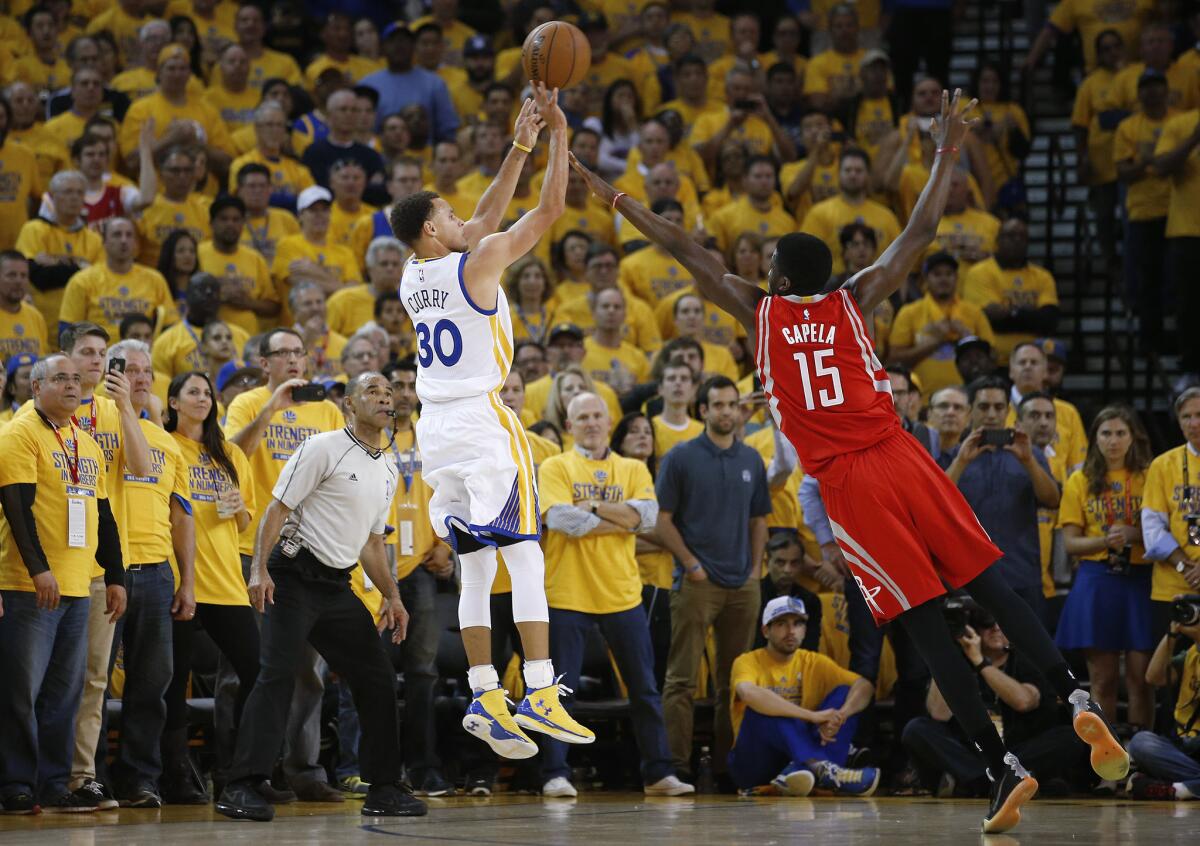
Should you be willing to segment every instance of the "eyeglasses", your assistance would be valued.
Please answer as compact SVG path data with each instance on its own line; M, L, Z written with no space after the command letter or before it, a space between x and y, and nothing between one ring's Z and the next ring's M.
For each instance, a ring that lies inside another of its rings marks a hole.
M307 352L303 349L281 349L266 353L264 357L269 358L281 358L285 357L293 359L301 359L307 356Z

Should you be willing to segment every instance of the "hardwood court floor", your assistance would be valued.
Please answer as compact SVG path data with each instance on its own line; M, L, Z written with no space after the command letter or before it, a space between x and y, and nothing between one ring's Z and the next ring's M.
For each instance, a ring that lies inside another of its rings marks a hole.
M1022 823L1010 835L982 836L978 827L986 806L980 801L881 798L863 800L706 797L647 799L638 794L596 793L573 800L542 800L536 797L504 795L490 799L458 798L430 801L430 815L416 819L372 819L359 816L357 803L338 806L303 804L280 807L273 823L231 822L204 807L29 817L0 817L0 845L55 844L74 846L129 846L152 843L174 846L290 846L294 844L384 844L401 842L517 846L598 846L728 844L751 846L804 843L943 846L964 843L1099 846L1195 844L1200 823L1200 803L1150 803L1126 801L1036 801L1027 806Z

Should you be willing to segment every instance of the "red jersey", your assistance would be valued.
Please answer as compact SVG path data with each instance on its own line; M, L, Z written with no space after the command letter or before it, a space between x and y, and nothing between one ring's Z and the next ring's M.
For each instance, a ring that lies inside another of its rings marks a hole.
M893 404L889 377L876 355L861 312L848 289L840 288L832 293L807 297L771 295L762 298L757 307L756 367L776 425L795 447L805 472L820 478L835 458L878 444L901 426Z
M121 187L116 185L108 184L104 188L98 198L93 202L89 203L85 201L85 209L87 224L94 224L112 217L123 216L125 212L121 194Z

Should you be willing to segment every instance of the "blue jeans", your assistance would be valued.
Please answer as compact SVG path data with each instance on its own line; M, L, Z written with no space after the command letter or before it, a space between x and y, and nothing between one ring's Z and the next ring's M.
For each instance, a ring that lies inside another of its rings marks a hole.
M119 786L118 794L139 786L156 786L162 771L160 743L167 715L165 695L173 676L173 650L171 609L174 593L174 582L171 567L165 562L142 570L131 570L126 573L127 608L125 614L117 621L109 665L110 674L119 648L123 646L123 660L125 675L122 703L120 745L111 772ZM107 718L101 722L100 739L107 738ZM105 756L97 755L98 765Z
M767 784L791 762L802 764L812 761L828 761L839 766L845 765L858 720L857 715L848 718L831 744L822 745L817 725L795 718L766 716L747 707L734 746L729 755L729 773L738 788L745 789ZM842 707L850 687L843 685L830 692L816 710Z
M336 685L338 700L337 733L338 737L338 754L335 775L339 782L350 777L359 775L358 747L361 733L361 728L357 710L354 705L352 694L347 684L339 680Z
M410 616L406 637L401 646L405 707L403 726L404 757L409 769L419 775L430 769L440 769L441 763L437 751L436 724L434 697L438 674L436 661L440 634L440 626L436 609L437 579L425 567L419 566L398 583L400 597Z
M1174 783L1180 782L1195 795L1200 795L1200 763L1177 747L1170 739L1149 731L1139 731L1128 744L1128 750L1140 769L1152 777Z
M0 618L0 738L0 795L6 798L25 792L45 803L67 792L73 752L75 719L85 678L89 597L63 597L57 610L38 610L35 592L2 590L4 616Z
M618 670L628 689L634 734L641 757L641 773L645 784L651 784L675 772L668 747L660 695L654 680L654 656L646 615L640 603L630 610L609 614L590 614L549 608L551 655L556 671L564 676L563 684L577 690L584 656L586 637L591 626L598 625L614 657ZM545 781L561 776L569 778L570 770L567 764L567 744L556 740L542 742L542 774Z

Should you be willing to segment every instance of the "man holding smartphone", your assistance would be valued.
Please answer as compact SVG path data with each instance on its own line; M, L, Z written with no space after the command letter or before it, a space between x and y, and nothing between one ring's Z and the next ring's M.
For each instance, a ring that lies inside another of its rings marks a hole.
M1038 526L1038 507L1057 508L1062 492L1051 474L1043 451L1034 447L1027 432L1004 427L1008 409L1008 385L998 377L981 377L968 386L972 430L957 449L947 454L952 457L946 474L956 483L987 533L1004 554L996 564L1011 587L1044 620L1046 614Z

